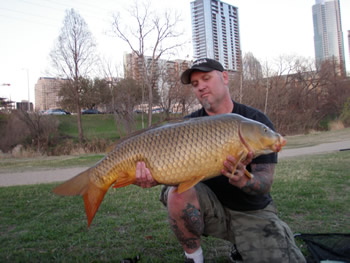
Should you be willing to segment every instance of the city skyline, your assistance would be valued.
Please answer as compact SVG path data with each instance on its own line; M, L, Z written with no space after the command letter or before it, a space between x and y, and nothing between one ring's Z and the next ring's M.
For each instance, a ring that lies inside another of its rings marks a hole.
M98 2L91 0L82 1L78 0L62 0L58 3L54 1L30 0L25 1L15 0L9 1L1 0L0 19L2 26L0 30L2 37L0 43L0 85L8 83L12 86L0 86L0 97L6 97L15 101L28 100L28 85L30 92L30 101L34 101L34 86L40 77L53 77L47 74L49 63L48 55L51 50L63 24L64 11L69 8L74 8L86 21L92 34L96 38L100 54L121 65L123 60L124 52L131 52L125 44L110 35L112 13L124 10L130 3L125 1L113 0L102 0ZM263 62L272 61L282 55L300 56L314 59L314 53L312 10L315 0L271 0L267 1L255 0L225 0L224 2L239 8L241 47L243 55L250 51L258 59ZM150 0L157 10L168 8L182 14L185 33L182 40L191 40L191 23L190 0L166 1ZM340 0L343 29L346 33L350 28L350 0ZM192 42L178 53L178 59L192 59ZM349 71L349 51L346 47L347 70ZM348 45L346 36L344 36L345 41L344 46Z

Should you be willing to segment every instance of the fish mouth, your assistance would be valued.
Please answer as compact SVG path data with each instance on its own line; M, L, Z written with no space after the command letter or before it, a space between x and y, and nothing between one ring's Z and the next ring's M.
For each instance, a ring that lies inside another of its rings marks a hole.
M279 139L277 143L274 145L274 149L276 152L280 152L281 151L283 146L285 146L287 142L285 138L280 135L279 134Z

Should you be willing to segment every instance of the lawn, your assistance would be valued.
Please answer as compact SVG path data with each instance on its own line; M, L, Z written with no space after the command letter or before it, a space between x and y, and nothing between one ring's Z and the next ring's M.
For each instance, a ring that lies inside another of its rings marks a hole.
M119 135L117 131L116 125L113 114L94 114L90 115L88 114L86 115L82 115L82 119L83 131L85 137L89 140L96 138L110 140L114 141L118 139ZM78 138L77 117L76 115L62 115L58 116L51 116L59 120L59 132L63 137L68 136L76 139ZM142 121L141 114L136 114L135 117L136 129L142 129ZM155 123L159 122L160 119L165 117L161 114L154 114L152 117L152 122ZM144 116L144 127L147 127L147 113Z
M129 258L140 255L142 262L182 262L183 252L168 226L166 211L158 200L160 186L145 190L135 186L109 190L91 225L88 229L82 197L60 197L52 194L51 189L57 184L44 184L29 186L1 187L0 196L1 203L0 216L0 262L119 262L124 258ZM279 210L280 217L289 224L294 232L309 233L350 233L350 161L350 151L282 159L277 166L272 195ZM203 245L207 262L227 262L227 253L230 246L226 242L211 238L204 238Z

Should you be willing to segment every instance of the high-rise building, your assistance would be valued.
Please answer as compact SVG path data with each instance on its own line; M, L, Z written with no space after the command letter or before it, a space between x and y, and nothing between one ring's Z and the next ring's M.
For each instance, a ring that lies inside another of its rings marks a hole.
M37 82L35 86L35 111L42 111L55 108L59 108L59 104L60 100L59 93L61 86L65 80L63 79L52 78L46 77L40 77Z
M314 29L314 41L315 51L316 65L318 69L325 60L334 60L338 62L340 69L340 74L344 75L346 70L345 69L345 60L343 38L341 21L340 6L339 0L316 0L316 4L312 6L313 19Z
M196 0L191 3L192 31L193 50L194 52L194 59L197 59L207 57L220 61L226 70L240 71L241 67L241 54L239 29L238 8L220 1L221 0Z

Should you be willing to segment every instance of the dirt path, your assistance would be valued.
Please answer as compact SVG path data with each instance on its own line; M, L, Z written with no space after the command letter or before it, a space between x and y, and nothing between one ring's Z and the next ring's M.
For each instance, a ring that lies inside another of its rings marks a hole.
M51 170L39 171L18 172L12 173L0 173L0 186L5 186L24 185L46 183L64 181L76 175L88 167L76 167L74 168L68 168ZM279 154L279 158L286 158L300 155L304 155L322 153L330 152L349 149L350 151L350 139L345 141L330 143L326 143L310 147L291 149L284 150Z

